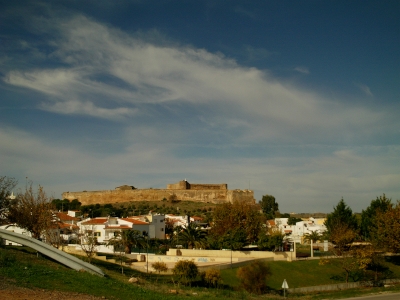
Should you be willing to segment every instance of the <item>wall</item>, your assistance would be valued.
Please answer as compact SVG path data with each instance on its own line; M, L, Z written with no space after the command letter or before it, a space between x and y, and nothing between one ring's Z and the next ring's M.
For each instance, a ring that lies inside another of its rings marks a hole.
M196 257L211 258L215 259L220 258L226 258L230 260L231 255L233 259L263 259L270 258L274 260L280 260L291 261L295 259L295 252L282 252L260 251L241 251L219 250L211 250L189 249L171 249L165 254L168 256L175 256L182 257L187 260L190 257Z
M224 189L196 190L186 189L182 190L174 189L138 189L134 190L110 190L100 191L78 192L64 192L61 198L71 200L77 199L84 205L113 203L135 201L160 201L164 199L168 199L171 195L175 194L178 200L216 203L231 202L237 200L250 201L251 203L255 203L254 195L253 191L247 190L228 190Z

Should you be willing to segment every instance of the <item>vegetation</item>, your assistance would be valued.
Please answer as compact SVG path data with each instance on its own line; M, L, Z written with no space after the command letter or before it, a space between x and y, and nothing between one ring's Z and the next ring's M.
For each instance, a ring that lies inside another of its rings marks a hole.
M260 204L263 211L267 219L274 219L279 211L279 206L275 199L275 197L271 195L263 195Z
M5 176L0 176L0 225L5 224L8 222L7 216L7 212L9 208L12 203L11 199L9 199L9 197L17 184L17 182L14 178Z
M185 248L189 249L198 248L206 248L206 237L207 233L200 228L196 223L190 223L189 225L185 227L180 230L178 229L177 233L175 238L178 244L182 244Z
M341 231L348 230L352 232L357 236L358 231L358 223L356 218L353 214L351 208L347 206L347 205L342 198L334 209L333 213L328 214L326 221L324 223L327 229L327 234L332 242L332 237L330 237L332 233L338 230L337 228L339 227ZM336 237L340 235L336 234ZM348 240L347 242L352 242Z
M187 285L187 284L191 285L191 284L196 278L199 273L197 265L192 261L186 260L181 260L176 263L174 268L173 269L173 274L178 276L179 280L179 282Z
M52 229L53 225L53 216L51 211L52 205L43 188L44 187L39 186L36 193L31 185L27 187L24 193L19 193L16 197L15 201L10 205L8 213L8 219L10 223L15 223L20 227L30 232L33 238L39 239L41 235Z
M267 290L267 279L271 274L270 268L265 264L267 263L259 261L255 261L250 264L240 268L237 273L237 277L238 277L242 287L247 291L259 295L265 293Z

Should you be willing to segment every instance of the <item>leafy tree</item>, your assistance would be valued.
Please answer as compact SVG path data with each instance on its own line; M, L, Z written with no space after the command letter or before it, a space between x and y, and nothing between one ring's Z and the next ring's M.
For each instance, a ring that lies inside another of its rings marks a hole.
M374 245L379 249L390 252L396 253L400 252L400 201L394 206L390 206L384 211L378 211L374 219L375 221L375 226L372 227L370 232L371 236L371 240Z
M247 243L247 237L245 229L241 228L234 228L221 237L219 241L219 248L229 249L234 250L239 250L243 248Z
M260 295L261 294L266 292L267 288L267 280L271 273L269 266L265 263L260 261L255 261L255 262L240 268L237 273L237 276L242 286L246 291Z
M262 216L253 204L243 201L235 201L232 203L225 203L220 205L215 208L213 215L212 230L211 228L210 233L214 238L214 240L219 240L219 238L236 229L241 228L245 230L247 242L251 243L256 241L262 226Z
M279 228L274 227L272 228L265 229L261 231L259 236L257 245L259 250L262 250L273 251L281 246L283 242L284 235L279 229Z
M13 178L5 176L0 176L0 225L4 224L8 222L7 217L8 211L10 206L12 202L9 198L13 190L17 184L17 181Z
M183 260L179 260L175 265L173 269L173 274L178 276L179 277L179 281L184 284L191 284L191 282L195 280L199 272L197 265L193 262L195 261Z
M366 209L367 210L362 210L361 217L361 236L366 240L368 240L372 237L370 232L376 228L376 221L375 219L378 213L379 212L383 213L387 211L392 206L391 199L386 198L385 193L381 196L376 198L376 200L372 200L370 204Z
M321 235L318 231L314 230L316 231L312 231L309 233L304 234L304 240L309 242L313 241L313 243L318 242L316 241L321 240Z
M10 206L9 211L8 218L11 223L15 223L20 227L30 232L33 238L39 239L46 230L51 229L54 223L53 220L52 205L42 186L39 186L37 192L33 191L32 183L29 187L27 187L24 193L19 193L16 197L16 201Z
M300 218L298 218L290 216L288 219L288 225L296 225L297 222L301 222L303 220Z
M123 247L126 254L130 254L131 252L133 247L141 247L143 246L145 242L143 236L141 232L137 230L130 229L128 230L122 230L124 231L118 233L115 237L109 240L108 245L112 245L116 248Z
M190 224L179 231L177 233L176 239L178 243L185 245L188 249L197 248L205 248L206 244L206 239L207 233L199 228L196 223L190 223Z
M327 228L327 235L330 236L338 226L342 231L344 227L345 228L354 232L357 234L358 228L358 223L356 218L353 214L351 208L347 206L347 205L342 198L334 209L334 211L326 216L327 218L324 223Z
M262 199L260 203L263 212L267 218L268 219L273 219L275 218L277 213L279 210L279 206L275 199L275 197L271 195L263 195Z

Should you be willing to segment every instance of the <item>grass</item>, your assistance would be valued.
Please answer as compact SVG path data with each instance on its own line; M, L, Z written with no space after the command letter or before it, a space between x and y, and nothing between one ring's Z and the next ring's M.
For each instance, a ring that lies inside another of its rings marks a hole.
M121 274L121 266L97 260L93 262L106 273L107 277L100 277L83 272L77 272L55 262L43 256L37 256L35 251L26 247L7 247L0 248L0 280L11 282L15 285L30 288L35 288L83 293L114 300L137 299L186 299L192 297L199 299L223 299L227 298L238 299L283 299L278 295L270 295L254 296L238 289L239 283L236 277L237 268L222 271L222 276L226 289L215 289L200 287L185 287L174 284L170 276L140 273L130 268L124 268L124 274ZM279 290L284 278L286 279L290 287L297 287L332 283L331 275L341 273L337 266L331 265L319 266L316 260L308 260L296 262L268 262L273 274L268 282L272 289ZM359 295L365 293L388 291L399 291L400 287L394 287L389 289L379 288L349 290L332 293L316 293L308 295L291 294L287 298L298 299L334 299ZM400 261L396 256L388 262L395 275L400 274ZM140 277L141 281L140 285L127 283L130 277ZM180 290L177 295L168 293L172 289Z

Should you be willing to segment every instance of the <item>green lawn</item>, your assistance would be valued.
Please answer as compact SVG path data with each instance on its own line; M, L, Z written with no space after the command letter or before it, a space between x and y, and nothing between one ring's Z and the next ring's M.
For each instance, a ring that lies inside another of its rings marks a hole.
M180 299L194 297L198 299L223 299L227 298L238 299L283 299L278 295L253 296L240 290L236 276L237 268L222 271L224 288L216 289L201 287L189 287L179 286L171 280L171 276L158 276L154 274L143 274L129 268L124 268L124 274L121 274L121 266L96 260L93 262L106 273L107 277L101 277L83 272L77 272L55 262L41 255L37 256L35 251L26 247L0 247L0 280L11 282L16 285L31 288L78 292L114 300L137 299ZM317 260L307 260L294 262L269 262L272 274L268 281L269 286L278 292L285 278L290 287L296 287L325 284L338 283L332 277L340 275L341 271L336 264L320 266ZM304 295L291 294L288 298L305 299L330 299L357 295L364 293L378 292L384 289L373 288L320 294ZM396 257L392 257L388 263L395 277L400 275L400 260ZM141 284L129 284L128 279L133 276L141 278ZM172 288L180 291L177 295L168 293ZM400 289L395 287L390 290Z

